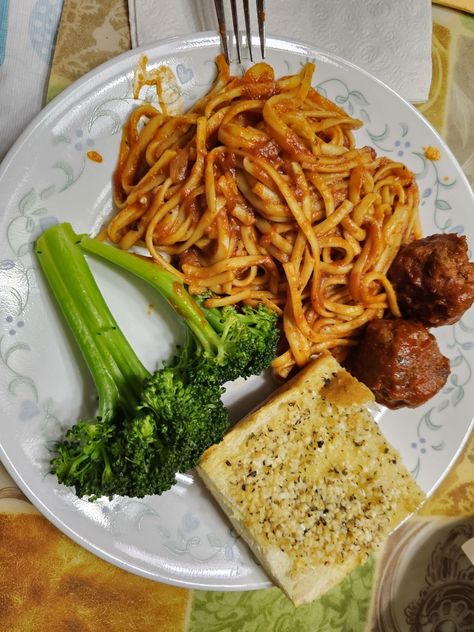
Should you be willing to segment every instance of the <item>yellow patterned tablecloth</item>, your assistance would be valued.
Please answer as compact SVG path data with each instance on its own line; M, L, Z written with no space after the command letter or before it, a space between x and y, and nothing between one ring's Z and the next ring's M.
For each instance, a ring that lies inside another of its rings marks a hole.
M278 589L237 593L191 591L156 583L125 572L97 558L65 537L33 508L0 465L0 632L82 631L234 632L360 632L367 630L382 632L474 632L474 570L459 546L474 534L474 436L470 441L453 469L419 516L407 522L390 537L382 551L353 573L340 585L312 604L295 609ZM420 111L430 120L452 149L470 181L474 184L474 16L448 9L433 6L433 79L429 101L419 106ZM131 47L125 0L65 0L53 60L48 92L48 100L86 72Z

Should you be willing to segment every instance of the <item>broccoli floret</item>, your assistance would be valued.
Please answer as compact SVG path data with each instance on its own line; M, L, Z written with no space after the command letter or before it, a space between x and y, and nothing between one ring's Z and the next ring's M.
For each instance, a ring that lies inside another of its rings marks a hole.
M85 251L99 256L141 278L158 291L184 320L194 337L194 347L192 353L186 350L188 369L199 383L212 383L220 385L240 377L246 378L252 375L257 375L270 365L276 354L279 332L277 326L277 313L261 304L256 308L245 306L240 310L230 306L219 308L205 308L206 296L193 298L178 277L153 261L119 249L84 235L79 238L81 246Z
M203 451L210 445L220 440L228 425L228 416L225 408L221 400L222 389L214 385L202 385L188 381L176 372L173 367L168 367L156 373L146 381L142 399L142 409L154 412L161 422L160 435L178 454L180 465L179 472L189 468L189 463L196 464ZM175 421L178 417L180 421L179 426Z
M57 475L59 482L75 487L76 494L94 500L103 495L111 497L115 494L140 498L145 494L160 494L174 485L176 472L189 470L196 465L201 454L210 445L220 440L228 425L228 416L221 400L221 384L201 385L193 381L186 362L193 359L194 339L190 337L175 360L152 374L145 369L116 323L97 286L78 243L78 237L67 223L49 228L37 241L36 252L45 276L84 356L97 388L99 399L99 410L96 419L79 421L56 446L55 455L51 462L51 471Z
M198 296L197 300L203 310L206 320L218 334L220 338L220 345L214 350L214 354L205 354L206 361L213 366L217 366L217 379L222 382L234 380L239 377L247 378L253 375L258 375L269 366L275 357L279 334L276 324L277 317L275 312L261 304L256 308L244 306L239 311L233 307L228 306L221 308L204 308L205 299Z
M176 474L179 470L177 455L172 448L162 437L160 421L154 413L144 412L125 422L123 432L127 448L127 495L132 495L136 497L141 497L151 494L159 494L174 486Z
M133 488L143 494L156 493L156 480L162 481L163 476L168 476L174 481L174 472L184 472L196 466L203 452L211 445L220 441L229 424L228 414L220 398L223 390L216 386L203 386L193 383L189 383L170 366L156 373L146 381L142 399L141 414L124 425L124 438L128 447L128 457L132 463L128 473L132 479ZM164 462L169 466L163 471Z
M99 418L95 420L80 421L68 430L63 440L56 445L56 455L51 462L51 472L56 474L59 482L75 488L76 495L80 497L88 496L92 500L102 496L127 495L128 481L124 457L124 447L116 428L113 424Z

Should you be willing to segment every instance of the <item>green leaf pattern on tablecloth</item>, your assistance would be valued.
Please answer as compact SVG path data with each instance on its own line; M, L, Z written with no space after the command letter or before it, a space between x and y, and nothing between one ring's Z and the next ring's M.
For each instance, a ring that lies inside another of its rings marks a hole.
M295 608L283 593L277 588L259 591L233 592L214 592L194 591L191 618L188 632L276 632L360 632L364 630L368 615L375 565L374 558L370 557L364 565L357 568L337 586L312 603Z

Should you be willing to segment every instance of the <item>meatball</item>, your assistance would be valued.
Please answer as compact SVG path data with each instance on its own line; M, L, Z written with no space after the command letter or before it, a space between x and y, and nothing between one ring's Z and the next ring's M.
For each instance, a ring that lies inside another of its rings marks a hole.
M402 247L389 270L388 277L394 287L401 313L405 317L421 321L427 326L449 325L457 322L474 301L474 263L468 261L466 238L455 234L436 234L412 242Z
M401 319L377 319L369 322L360 342L349 359L348 370L358 379L371 389L377 402L393 409L404 407L416 407L433 397L444 385L450 373L450 364L448 359L441 354L435 338L421 322Z

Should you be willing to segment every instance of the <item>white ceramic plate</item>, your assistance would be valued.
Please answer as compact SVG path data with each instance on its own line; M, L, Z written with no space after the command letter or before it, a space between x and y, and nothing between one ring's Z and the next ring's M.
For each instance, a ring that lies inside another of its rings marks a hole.
M0 173L0 310L2 326L0 345L0 457L19 485L45 516L73 539L110 562L150 578L183 586L225 590L253 589L270 586L267 578L194 475L181 476L174 489L160 497L91 502L80 500L48 474L49 446L81 415L93 416L96 394L86 368L45 287L32 252L32 243L44 228L57 221L70 221L78 231L95 231L111 209L111 176L116 162L121 126L135 104L131 94L131 77L140 53L146 52L153 65L167 64L178 76L178 95L188 105L207 90L215 74L214 58L219 51L217 36L202 34L183 41L173 40L124 54L85 76L46 107L20 138L3 163ZM473 196L470 187L448 148L417 111L373 77L340 59L308 47L279 39L268 39L268 59L278 75L296 72L309 58L316 61L315 83L320 90L366 124L357 134L358 143L372 145L381 153L404 162L417 174L421 197L421 216L425 234L443 231L465 232L474 244ZM379 413L381 427L427 494L435 488L460 450L470 431L473 401L474 315L471 311L458 325L436 331L443 352L451 358L452 372L446 388L421 409ZM91 261L92 268L118 322L148 368L169 357L181 331L167 306L146 287ZM259 378L233 386L226 397L235 419L257 403L269 389L269 383ZM442 159L431 163L422 153L427 145L440 149ZM104 157L101 165L88 159L85 153L92 148ZM155 308L150 315L147 307L150 302Z

